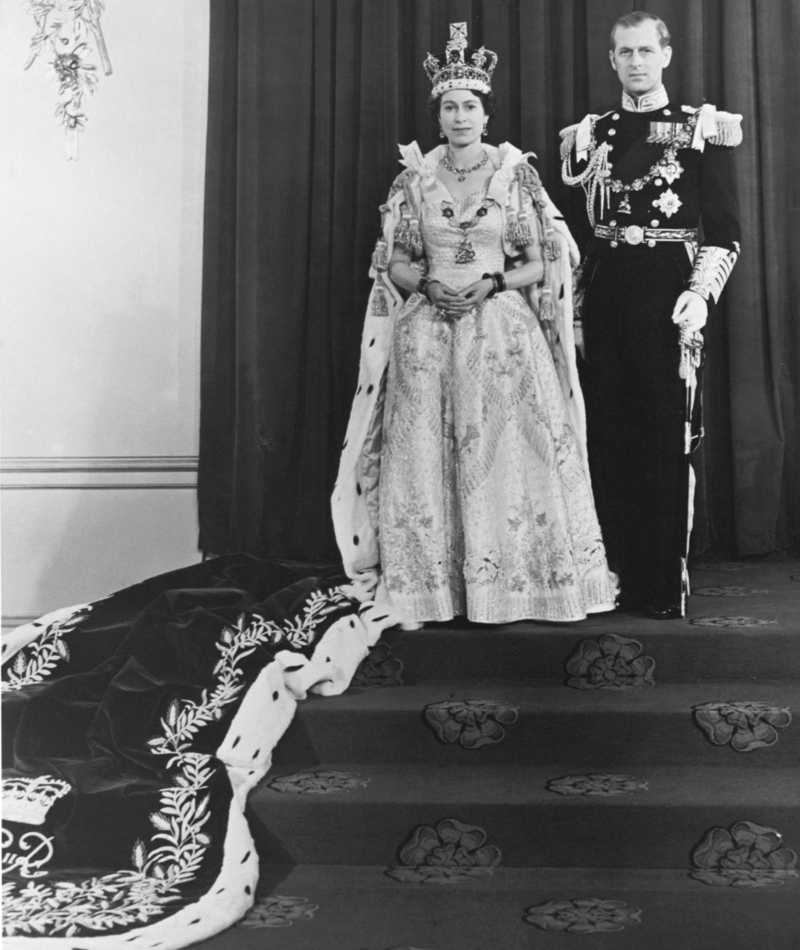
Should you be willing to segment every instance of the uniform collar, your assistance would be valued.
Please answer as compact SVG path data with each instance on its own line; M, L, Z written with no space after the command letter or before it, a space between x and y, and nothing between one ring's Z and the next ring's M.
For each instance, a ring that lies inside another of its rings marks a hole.
M663 83L658 89L642 97L637 100L630 96L627 92L623 91L622 96L622 107L624 111L642 113L651 112L665 107L669 103L669 98Z

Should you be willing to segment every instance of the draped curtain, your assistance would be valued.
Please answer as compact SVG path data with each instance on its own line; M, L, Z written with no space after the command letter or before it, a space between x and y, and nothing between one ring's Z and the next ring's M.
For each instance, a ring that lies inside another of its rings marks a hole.
M202 323L200 463L198 492L201 549L208 553L243 552L309 560L336 558L328 502L356 380L361 326L369 288L367 272L379 225L379 208L399 167L397 144L417 140L425 151L440 142L425 107L430 87L421 65L426 52L443 50L450 22L467 21L471 46L485 45L500 55L493 86L500 102L487 139L494 145L507 140L537 154L540 177L580 239L586 236L582 195L560 185L557 131L591 111L604 111L619 99L619 84L606 55L609 29L618 16L637 8L660 14L672 32L674 55L664 79L673 100L698 106L705 100L744 116L744 140L736 155L744 237L741 256L709 328L705 389L706 438L699 461L698 507L693 545L696 551L750 556L800 546L800 419L796 411L800 357L797 311L800 246L800 134L796 99L800 76L800 0L661 0L657 3L610 0L212 0Z

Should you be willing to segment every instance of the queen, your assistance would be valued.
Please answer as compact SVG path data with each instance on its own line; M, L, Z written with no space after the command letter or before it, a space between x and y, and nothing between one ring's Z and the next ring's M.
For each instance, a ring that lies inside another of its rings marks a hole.
M572 317L572 268L578 261L577 247L525 154L508 142L495 148L484 141L496 105L490 82L498 59L490 50L467 48L466 23L452 24L444 55L428 55L423 65L432 83L429 107L444 143L423 155L416 142L400 148L404 170L395 180L381 209L382 226L372 262L373 285L363 332L359 379L332 501L334 526L346 572L368 584L378 582L378 597L389 601L408 629L461 616L486 624L523 620L574 621L614 607L617 579L609 572L588 478L583 403L575 365Z

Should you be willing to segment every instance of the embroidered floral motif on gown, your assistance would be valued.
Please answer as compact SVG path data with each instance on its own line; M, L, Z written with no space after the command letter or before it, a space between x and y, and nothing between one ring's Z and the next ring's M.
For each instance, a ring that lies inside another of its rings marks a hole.
M521 619L576 620L595 610L612 609L615 595L578 439L569 423L552 356L537 319L519 292L505 291L488 300L458 321L447 320L420 294L412 294L398 314L393 333L386 386L380 478L379 531L383 577L392 602L408 620L446 620L461 614L479 622L502 623ZM467 233L477 255L471 264L454 263L464 233L447 222L440 205L423 201L420 221L429 275L459 290L486 273L505 270L502 213L495 202ZM483 191L452 201L453 223L472 218L485 197Z

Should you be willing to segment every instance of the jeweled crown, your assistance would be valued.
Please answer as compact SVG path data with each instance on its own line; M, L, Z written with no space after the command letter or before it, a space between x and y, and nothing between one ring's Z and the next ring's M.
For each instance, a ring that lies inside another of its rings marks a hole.
M49 775L32 777L21 776L2 780L2 807L3 819L28 824L43 824L47 813L57 799L67 794L71 789L71 785L67 782Z
M443 55L428 54L423 64L432 84L431 96L436 97L450 89L469 89L486 93L491 92L491 78L498 61L497 55L484 47L477 49L467 48L467 23L450 23L450 37Z

